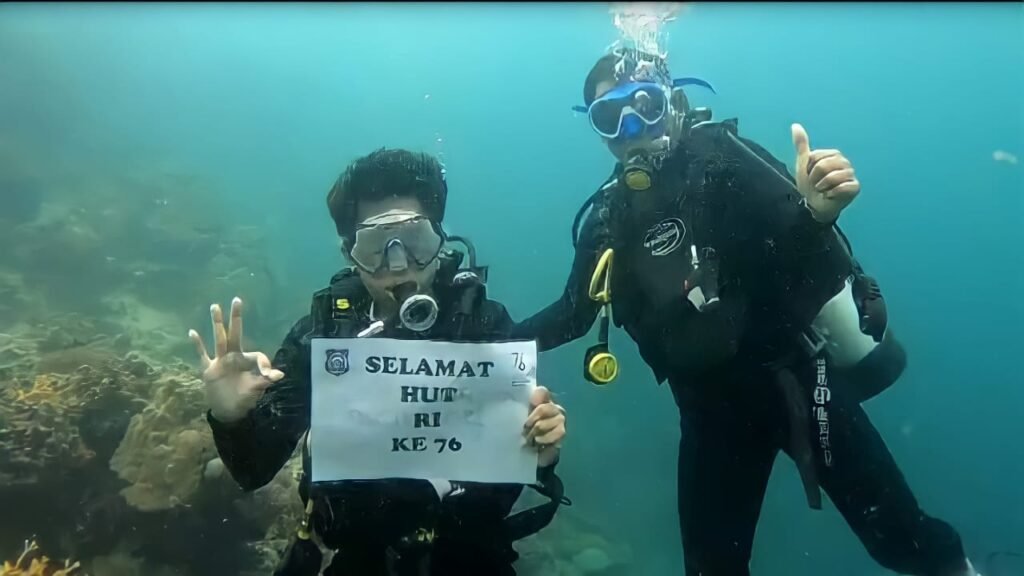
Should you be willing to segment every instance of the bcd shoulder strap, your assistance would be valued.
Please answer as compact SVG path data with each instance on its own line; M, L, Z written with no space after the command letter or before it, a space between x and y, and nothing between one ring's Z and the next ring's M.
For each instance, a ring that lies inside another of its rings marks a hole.
M369 304L370 296L354 268L346 268L333 276L329 286L314 293L311 304L310 315L312 322L311 337L343 338L354 336L358 329L358 321L365 318Z
M618 186L620 169L618 165L616 170L584 203L579 209L574 219L572 230L572 244L574 248L578 245L581 228L588 213L592 210L598 210L597 216L602 224L602 235L608 237L609 216L607 212L607 200L606 195L612 190ZM602 240L602 244L610 244L607 238ZM602 250L608 246L602 245L598 247Z

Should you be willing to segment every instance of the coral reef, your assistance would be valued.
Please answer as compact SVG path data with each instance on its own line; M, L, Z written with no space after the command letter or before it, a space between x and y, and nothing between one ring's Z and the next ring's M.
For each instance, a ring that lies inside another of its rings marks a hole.
M249 567L273 565L297 516L298 498L293 469L284 470L273 483L253 493L243 493L219 463L205 419L203 390L193 367L177 362L165 364L136 352L120 353L133 344L128 336L110 337L117 329L84 316L68 315L58 330L50 323L18 326L14 334L0 335L0 507L6 514L0 529L0 540L21 537L20 531L35 534L44 542L91 565L96 557L99 569L115 575L124 567L137 566L141 573L213 574L240 573ZM178 564L198 552L217 559L200 568Z
M0 446L0 543L18 541L30 533L48 550L79 559L94 574L238 574L275 561L298 516L299 499L292 469L284 470L268 487L244 494L220 465L204 417L204 397L193 367L179 362L195 358L185 330L206 323L209 302L239 295L247 299L247 333L274 344L294 319L279 303L289 300L267 264L265 228L225 224L223 198L216 185L180 167L130 154L118 154L116 161L86 154L55 164L42 152L55 145L49 137L33 142L10 132L11 123L0 128L0 195L9 202L0 216ZM46 576L59 568L49 564L38 574L31 558L5 567L4 574ZM197 567L187 560L197 556L211 559Z
M516 547L520 555L516 570L523 574L541 574L548 576L625 576L636 572L631 565L634 556L627 544L602 536L609 531L593 524L570 507L559 511L552 523L545 530L518 543Z
M133 413L141 409L148 382L148 366L140 369L140 359L132 354L122 358L100 348L92 348L89 354L72 354L73 362L64 364L60 371L38 373L33 378L16 373L0 391L0 471L0 483L8 485L60 481L69 471L79 468L92 460L98 451L108 453L111 436L119 438L125 427L118 429L117 422L128 425L124 415ZM7 350L27 350L32 347L11 337Z
M128 503L142 511L164 510L188 503L199 487L205 466L216 454L211 432L203 417L205 400L201 382L194 376L194 371L182 364L161 372L155 383L156 393L151 404L132 418L123 439L110 460L110 466L122 479L132 483L121 491Z
M79 573L80 563L76 562L65 561L63 565L54 564L52 560L42 554L38 546L35 542L26 543L25 549L15 562L5 562L0 569L0 576L70 576Z
M298 451L269 484L255 491L250 498L240 499L235 502L239 514L257 525L266 528L262 538L250 544L258 559L257 565L251 570L245 572L242 576L256 576L271 573L280 560L303 516L303 507L298 492L298 482L302 467L300 455Z
M76 416L77 400L71 399L69 379L41 374L33 380L30 386L17 386L5 387L0 393L0 401L3 405L3 426L0 430L0 461L4 464L0 473L0 481L9 484L39 482L42 471L52 472L56 469L76 468L90 460L94 454L83 444L73 423Z

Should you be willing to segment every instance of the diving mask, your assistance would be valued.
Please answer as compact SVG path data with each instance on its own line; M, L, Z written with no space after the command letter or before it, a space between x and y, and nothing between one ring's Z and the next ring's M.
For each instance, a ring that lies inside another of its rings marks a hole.
M654 82L630 82L613 88L594 101L587 110L591 125L594 131L603 137L613 139L621 137L627 139L635 138L643 134L647 127L659 124L665 117L669 109L668 94L664 87Z
M354 264L365 272L373 274L386 269L393 272L401 272L413 265L422 270L437 258L443 244L443 235L437 225L424 216L415 212L400 210L392 210L368 219L358 225L355 234L355 241L350 252L350 258Z

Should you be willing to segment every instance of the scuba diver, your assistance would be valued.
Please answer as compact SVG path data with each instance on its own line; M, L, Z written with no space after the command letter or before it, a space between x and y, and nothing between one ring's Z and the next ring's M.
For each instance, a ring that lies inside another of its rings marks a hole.
M299 491L307 512L275 575L286 576L320 574L321 551L311 538L315 533L326 548L336 551L324 575L411 576L470 574L511 575L517 555L512 543L547 526L560 504L569 504L554 470L565 431L565 415L544 386L534 390L522 433L538 453L537 483L530 486L549 499L544 504L509 515L524 485L397 479L311 483L307 433L311 419L311 338L379 337L474 342L508 341L512 321L503 305L486 297L486 267L477 265L471 242L442 231L448 189L443 168L433 156L383 148L355 161L343 172L329 193L327 203L348 260L355 265L335 274L327 287L313 294L310 312L293 326L272 361L261 352L242 352L242 301L234 298L227 331L218 305L210 307L216 346L212 360L196 330L189 333L201 360L209 407L207 417L220 457L239 486L252 491L270 482L302 442L303 470ZM465 244L469 257L469 267L461 266L465 253L447 247L445 242Z
M755 142L739 136L735 119L712 123L710 109L690 108L683 86L713 87L697 78L672 79L664 58L622 47L599 59L585 80L582 111L618 161L613 174L580 209L573 226L574 263L561 299L516 326L513 336L535 338L543 351L585 336L600 313L599 342L584 355L584 378L605 385L618 376L618 363L608 348L609 317L632 337L659 384L667 380L682 418L678 465L678 508L686 571L689 576L748 576L753 537L775 456L784 450L797 465L809 505L820 510L822 488L874 559L886 568L905 574L946 576L974 574L955 529L924 513L861 403L891 385L904 370L906 354L888 327L885 304L876 282L861 269L835 222L860 189L850 162L837 150L811 150L805 130L792 126L797 157L796 175Z

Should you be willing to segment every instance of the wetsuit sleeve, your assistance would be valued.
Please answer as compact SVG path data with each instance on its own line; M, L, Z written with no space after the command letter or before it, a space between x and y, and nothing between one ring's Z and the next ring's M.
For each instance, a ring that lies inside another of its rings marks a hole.
M539 312L514 326L511 333L512 339L536 339L539 352L547 351L584 336L591 329L601 306L589 297L589 283L600 255L601 243L601 228L595 213L600 207L595 205L583 226L578 241L570 274L560 298Z
M311 322L308 316L298 322L287 335L273 360L273 366L286 374L283 378L269 387L253 410L241 421L229 424L217 421L208 411L207 416L220 457L236 482L245 490L254 490L270 482L292 455L299 439L309 426L311 398L309 347L303 338L311 329Z
M751 253L761 253L765 266L760 269L766 273L775 296L779 298L790 314L790 321L797 326L806 326L812 321L824 305L842 289L845 279L852 273L853 265L832 226L815 221L794 190L784 201L775 201L776 192L767 190L773 185L766 182L755 192L763 198L753 201L749 219L755 233L751 238ZM760 158L795 186L795 180L784 164L755 142L744 138L739 139Z

